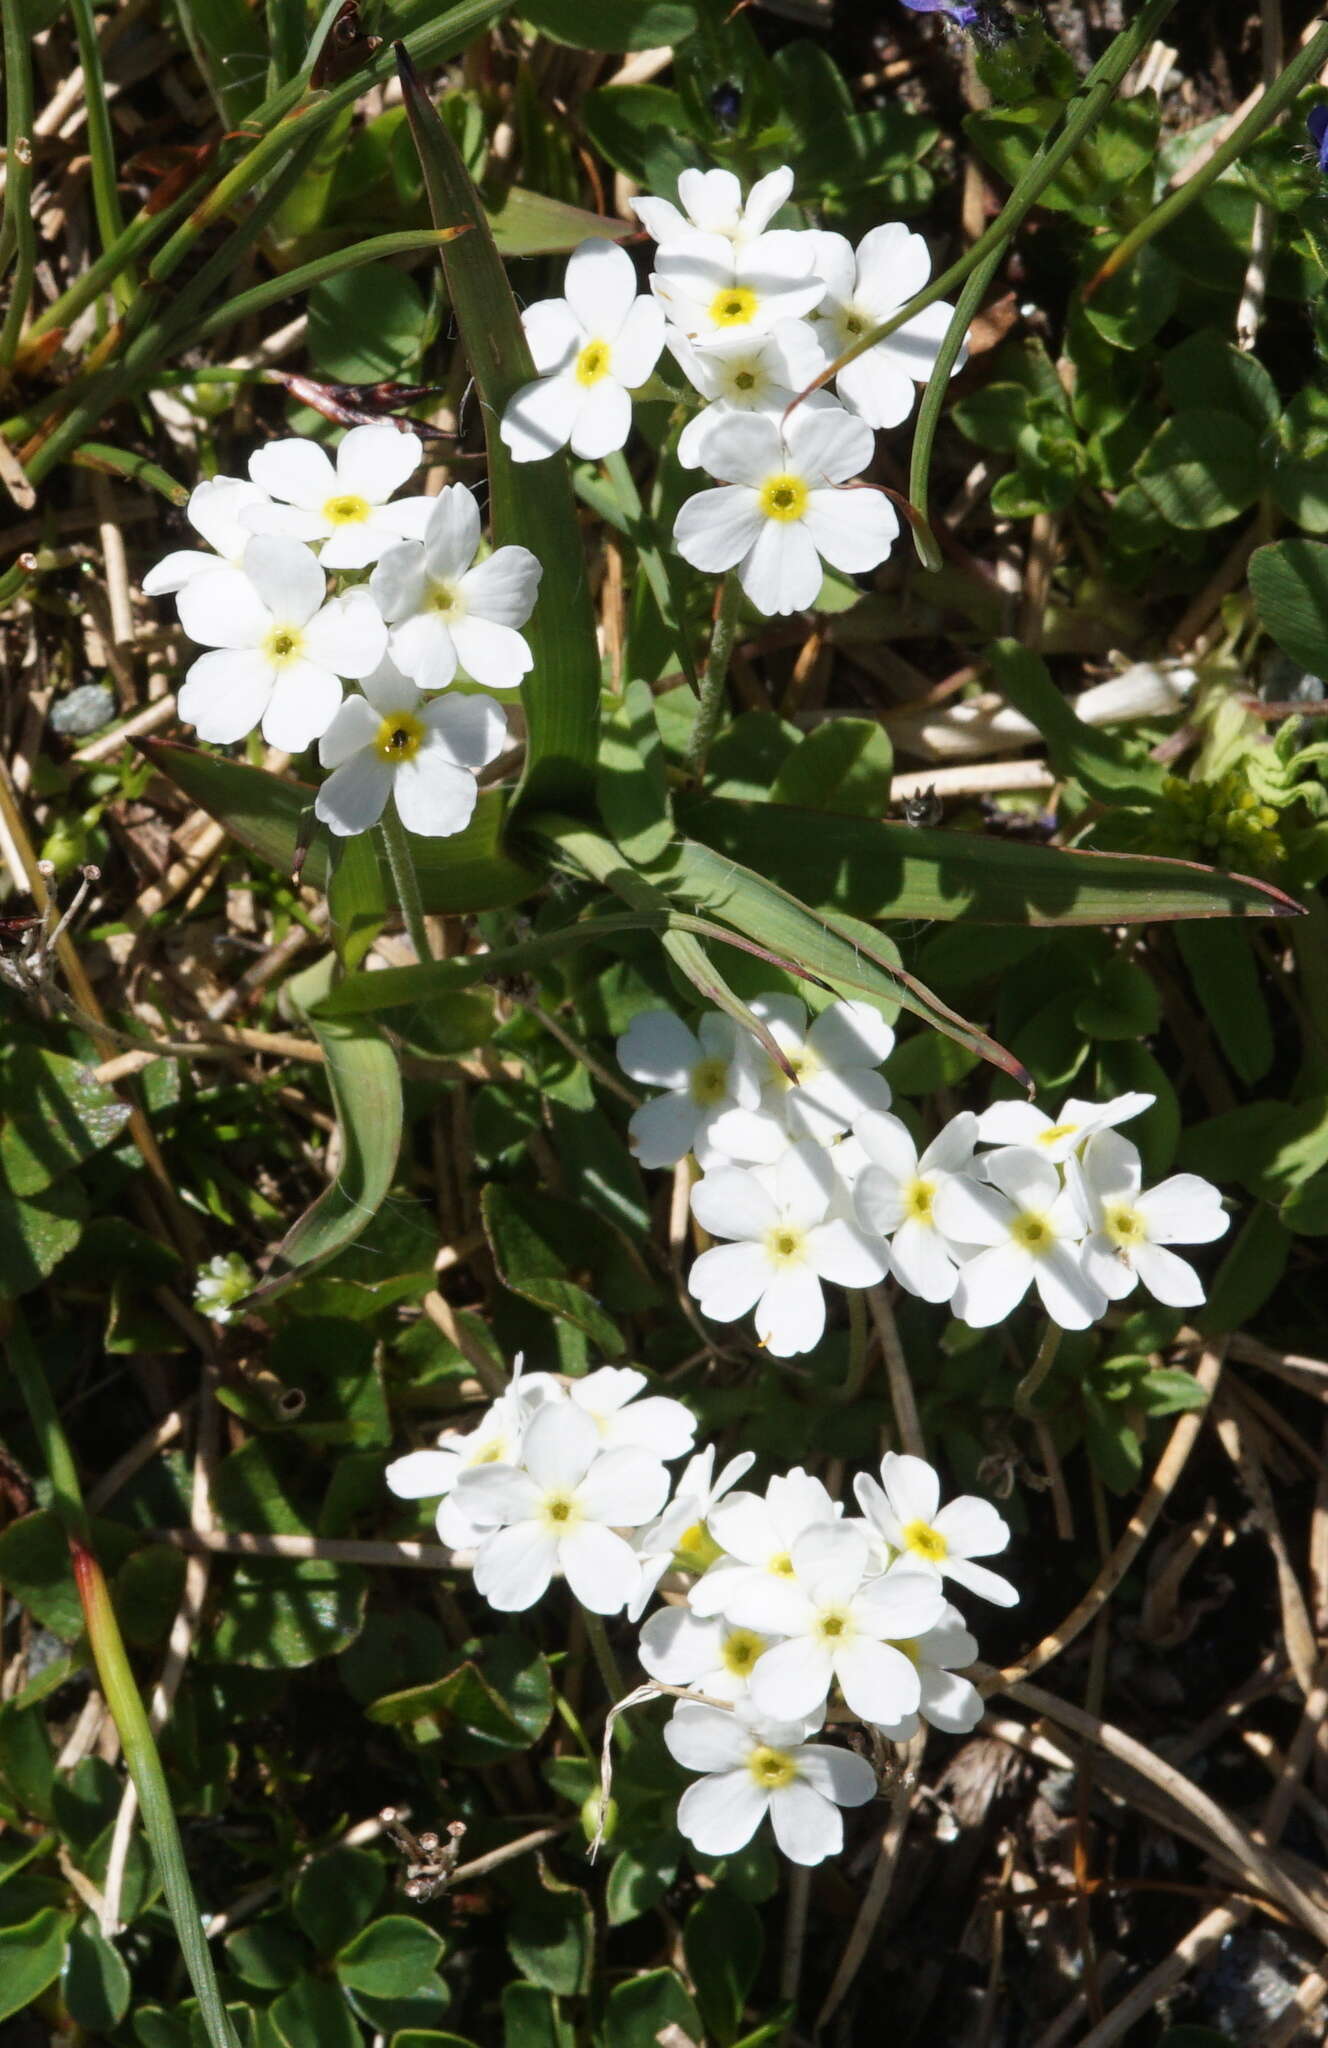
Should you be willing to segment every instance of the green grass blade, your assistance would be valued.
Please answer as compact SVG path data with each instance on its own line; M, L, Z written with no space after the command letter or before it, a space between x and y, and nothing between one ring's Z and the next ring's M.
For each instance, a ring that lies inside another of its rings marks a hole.
M567 454L520 466L513 463L498 434L502 413L512 394L536 374L515 303L484 209L457 149L402 48L399 57L405 102L434 220L438 228L470 228L440 251L444 274L485 423L494 543L525 545L543 562L542 592L525 632L535 663L521 690L528 728L527 758L518 803L555 803L579 810L592 802L599 708L600 660Z
M124 234L125 226L118 187L115 142L111 124L92 0L70 0L83 75L94 212L98 234L104 251L119 244ZM123 311L133 294L132 279L122 270L115 280L116 301Z
M31 294L36 258L36 227L32 210L33 170L32 130L34 115L31 33L25 0L8 0L2 9L4 72L6 107L6 180L3 217L0 221L0 272L8 271L8 305L0 330L0 367L7 369L13 362Z

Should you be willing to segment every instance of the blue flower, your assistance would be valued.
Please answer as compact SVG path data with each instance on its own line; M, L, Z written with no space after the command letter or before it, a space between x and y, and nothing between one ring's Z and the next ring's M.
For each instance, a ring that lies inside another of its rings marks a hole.
M968 4L968 0L903 0L903 4L913 11L927 13L942 13L960 27L971 27L976 25L982 16L979 5Z
M1318 104L1308 111L1307 126L1321 172L1328 172L1328 104ZM905 0L905 4L914 4L914 0Z

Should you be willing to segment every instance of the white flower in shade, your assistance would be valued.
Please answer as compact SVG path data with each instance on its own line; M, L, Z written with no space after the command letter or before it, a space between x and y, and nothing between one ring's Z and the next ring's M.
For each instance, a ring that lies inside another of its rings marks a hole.
M666 343L690 383L710 403L683 428L676 450L683 468L711 467L707 455L708 438L718 422L736 411L782 415L795 396L818 373L822 362L805 322L785 320L769 331L739 329L727 336L713 337L702 346L695 345L676 329L670 330ZM836 401L819 391L804 402L813 409L833 409Z
M376 824L390 802L406 829L421 836L445 837L465 829L477 802L476 772L503 753L508 737L505 717L487 698L458 696L425 702L415 684L399 674L389 659L361 682L364 694L344 699L319 743L319 761L332 771L315 799L315 814L336 836L352 836Z
M892 1099L889 1084L877 1070L894 1048L895 1032L869 1003L855 1000L834 1000L809 1023L806 1007L797 997L775 994L756 997L751 1005L794 1070L794 1081L765 1056L761 1108L769 1119L782 1122L793 1140L809 1139L826 1147L868 1113L888 1111Z
M909 1741L917 1731L920 1718L945 1733L964 1734L976 1727L984 1711L984 1701L974 1685L958 1674L977 1659L978 1645L955 1606L946 1602L939 1622L916 1639L898 1641L895 1646L910 1658L918 1672L920 1695L918 1711L894 1723L880 1725L886 1738L898 1742Z
M706 1316L721 1322L733 1322L754 1307L758 1339L778 1358L809 1351L819 1342L826 1323L822 1281L857 1288L879 1282L888 1267L882 1247L856 1224L830 1212L841 1190L825 1151L811 1142L792 1145L772 1168L722 1167L706 1174L691 1191L693 1215L712 1236L736 1240L704 1251L689 1270L688 1286Z
M660 249L650 286L672 325L690 339L701 342L740 331L770 331L781 322L804 317L823 297L825 286L812 270L814 246L806 233L778 229L738 244L721 235L698 233Z
M682 505L674 525L674 545L691 566L712 573L736 568L745 594L759 611L774 615L805 609L815 604L823 578L822 560L849 574L867 570L884 561L899 532L899 520L887 499L871 486L841 489L871 461L874 440L869 426L839 408L816 408L800 406L783 431L779 421L762 413L735 413L717 423L706 439L706 463L710 473L724 480L720 488L699 492Z
M1081 1248L1088 1223L1074 1189L1063 1185L1056 1165L1028 1147L1010 1146L990 1155L982 1164L988 1181L980 1183L961 1175L951 1177L935 1194L937 1225L954 1242L983 1247L961 1265L952 1298L953 1314L971 1327L984 1328L1004 1321L1033 1284L1049 1317L1064 1329L1085 1329L1104 1313L1107 1297L1085 1271Z
M1171 1245L1208 1243L1224 1235L1230 1225L1216 1186L1193 1174L1178 1174L1143 1192L1141 1160L1135 1147L1113 1130L1091 1136L1079 1157L1067 1160L1066 1170L1088 1218L1090 1233L1084 1245L1084 1270L1110 1300L1124 1298L1140 1282L1159 1302L1172 1307L1194 1307L1206 1299L1203 1281L1192 1265L1167 1248Z
M811 315L812 333L822 352L817 371L825 368L866 334L893 316L928 283L932 264L924 239L896 222L871 229L855 251L844 236L824 231L815 234L815 269L826 285L825 295ZM874 428L887 429L900 425L912 411L918 384L928 381L954 308L940 301L918 313L892 335L872 346L837 374L836 389L840 399ZM962 367L967 351L963 350L954 368Z
M1149 1093L1131 1092L1098 1105L1070 1097L1056 1119L1023 1100L997 1101L978 1116L978 1142L988 1145L1012 1145L1030 1148L1057 1164L1081 1148L1085 1140L1097 1131L1112 1128L1137 1116L1152 1105L1156 1097Z
M661 1683L689 1688L715 1699L736 1701L747 1695L751 1672L758 1658L771 1646L771 1640L749 1629L738 1628L719 1617L700 1618L683 1606L666 1606L652 1614L641 1629L638 1658L648 1675Z
M953 1580L979 1596L1005 1607L1017 1603L1019 1593L1009 1581L972 1560L1004 1551L1009 1541L1009 1527L991 1504L975 1496L961 1496L940 1509L940 1476L926 1461L918 1457L890 1452L881 1460L879 1485L869 1474L857 1475L854 1491L866 1517L892 1551Z
M155 597L179 591L196 576L226 566L239 569L253 530L244 522L244 514L268 503L266 493L254 483L238 478L220 476L200 482L190 494L185 515L212 552L185 550L171 552L145 574L141 587L146 596Z
M370 581L371 595L389 626L388 647L396 666L423 690L443 690L460 671L488 689L515 689L534 660L520 630L533 610L542 573L541 564L527 548L512 545L500 547L481 562L474 562L480 543L480 516L473 494L462 484L444 487L432 505L422 536L389 548L379 561Z
M178 715L210 743L227 744L243 738L259 724L268 744L295 754L325 733L343 696L340 678L361 679L375 670L384 652L387 630L367 591L359 588L326 603L326 577L310 548L285 536L253 536L245 548L242 569L220 568L187 582L177 598L181 623L188 637L213 650L194 660L178 693Z
M525 1427L538 1406L565 1398L559 1380L547 1373L523 1374L521 1355L514 1360L512 1384L488 1406L472 1431L444 1431L435 1446L407 1453L387 1465L385 1476L388 1487L399 1499L440 1499L436 1520L440 1539L455 1549L470 1549L480 1540L482 1530L458 1509L451 1496L463 1471L496 1463L513 1467L519 1462Z
M670 1484L663 1464L635 1446L602 1451L600 1434L592 1418L567 1401L544 1404L530 1420L522 1443L522 1469L492 1464L472 1468L459 1477L455 1491L458 1505L478 1526L491 1528L477 1549L474 1568L475 1588L502 1613L525 1610L543 1595L556 1568L561 1570L578 1602L595 1613L615 1614L627 1605L637 1589L639 1567L635 1552L616 1530L639 1526L659 1513Z
M806 1742L808 1723L763 1723L742 1706L731 1710L682 1701L664 1730L664 1740L675 1760L686 1769L705 1774L686 1790L678 1804L678 1830L702 1853L719 1857L736 1851L749 1841L768 1812L777 1844L791 1862L814 1866L843 1849L843 1826L838 1808L864 1805L877 1794L875 1774L865 1759L844 1749Z
M756 1044L726 1016L714 1011L702 1016L695 1034L672 1012L654 1011L636 1016L617 1043L617 1058L622 1070L635 1080L666 1091L635 1109L629 1122L629 1145L644 1167L673 1166L690 1151L705 1165L713 1152L709 1134L718 1118L736 1107L755 1108L761 1099Z
M794 1544L789 1578L771 1578L735 1594L727 1604L727 1619L779 1640L756 1662L749 1681L751 1699L759 1712L784 1721L817 1713L836 1682L849 1709L862 1719L888 1725L917 1710L921 1694L917 1667L909 1656L893 1646L893 1639L912 1639L938 1623L945 1603L937 1574L906 1559L870 1580L865 1577L871 1553L867 1534L842 1522L809 1529Z
M769 1579L786 1580L792 1572L792 1550L799 1537L811 1527L836 1522L842 1511L821 1482L799 1467L771 1479L763 1497L746 1491L731 1493L707 1518L707 1532L724 1554L689 1591L691 1611L702 1617L725 1614L730 1598Z
M689 170L680 173L677 189L682 211L669 200L643 195L632 202L633 211L656 243L663 247L690 240L698 233L721 236L735 244L748 243L763 234L792 191L794 176L792 168L783 165L755 182L745 200L737 177L727 169Z
M574 250L566 267L563 298L536 302L523 313L522 322L539 377L520 388L506 405L500 427L501 440L518 463L545 458L565 446L584 459L597 459L623 447L630 431L632 414L630 393L648 381L664 344L664 312L649 295L638 295L636 269L628 253L607 239L591 238Z
M920 1156L905 1123L891 1114L869 1113L855 1120L854 1135L868 1161L854 1179L854 1202L862 1226L890 1240L890 1268L906 1290L931 1302L945 1302L951 1298L963 1249L952 1244L939 1226L935 1212L936 1196L949 1175L965 1171L972 1158L978 1119L968 1111L951 1118Z
M237 1253L216 1255L200 1269L196 1279L193 1298L196 1311L223 1326L233 1319L236 1306L255 1286L255 1278L245 1260Z
M570 1383L567 1398L595 1423L604 1450L626 1445L649 1449L656 1458L667 1462L690 1451L696 1432L696 1419L684 1403L658 1394L638 1398L649 1383L646 1375L636 1369L604 1366Z
M313 440L296 437L270 442L250 457L250 477L275 503L251 508L245 516L252 532L283 533L309 543L321 543L320 558L326 569L357 569L370 565L426 515L431 501L423 496L388 504L393 495L419 467L424 456L418 435L385 423L356 426L344 435L337 449L335 467L323 447Z
M680 1476L674 1497L657 1520L641 1530L632 1542L641 1563L641 1584L628 1610L629 1619L638 1620L661 1577L675 1562L687 1569L702 1570L722 1553L707 1529L707 1518L754 1462L754 1453L744 1452L727 1462L716 1478L713 1473L715 1449L711 1444L692 1458Z

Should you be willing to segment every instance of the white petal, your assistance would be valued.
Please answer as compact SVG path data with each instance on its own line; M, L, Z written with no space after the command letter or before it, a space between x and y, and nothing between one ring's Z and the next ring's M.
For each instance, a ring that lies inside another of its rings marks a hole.
M868 1582L854 1602L853 1614L860 1627L876 1636L897 1640L919 1637L938 1624L946 1605L940 1577L935 1570L909 1557L891 1566L882 1576Z
M326 578L312 550L301 541L278 535L256 535L247 544L243 560L244 570L273 619L285 624L305 626L322 606L326 590Z
M404 541L384 551L375 568L369 584L370 593L382 616L390 623L407 619L419 611L424 601L428 583L425 551L421 542Z
M1178 1174L1140 1195L1136 1204L1146 1221L1150 1237L1157 1243L1200 1243L1213 1241L1227 1232L1231 1218L1221 1209L1219 1192L1212 1184L1193 1174Z
M423 451L418 435L390 425L369 424L351 429L343 438L337 453L337 483L340 490L364 497L371 504L382 504L405 484L422 463Z
M523 636L514 629L472 615L457 617L451 629L452 640L460 667L475 681L490 689L514 689L533 666L533 656Z
M727 1620L736 1626L752 1630L765 1637L804 1637L813 1623L815 1611L800 1586L788 1578L766 1571L747 1574L725 1594L722 1610Z
M706 171L690 168L680 174L677 187L680 202L697 228L707 233L730 234L737 227L743 212L741 187L735 173L725 168L714 168Z
M834 1669L847 1706L863 1720L880 1723L894 1722L917 1709L920 1695L919 1674L908 1656L889 1645L860 1637L847 1644L836 1657Z
M516 462L525 462L544 459L567 444L578 412L580 387L567 372L560 373L523 385L507 403L500 426L500 437Z
M660 1511L669 1492L669 1476L660 1458L633 1444L604 1451L589 1468L577 1491L577 1504L592 1520L624 1527L642 1526Z
M772 473L780 472L787 466L778 421L763 413L732 411L716 423L707 452L707 462L712 474L726 482L746 485L757 491Z
M727 1630L721 1619L701 1619L684 1607L663 1607L647 1618L640 1632L638 1658L646 1674L666 1684L688 1685L720 1662ZM724 1764L708 1763L697 1768L719 1768Z
M424 691L442 690L455 678L458 664L452 634L440 615L420 612L392 628L389 634L390 659Z
M696 1133L699 1112L688 1094L670 1093L658 1097L634 1109L628 1124L628 1145L641 1166L652 1169L673 1166L691 1150Z
M625 1540L600 1522L582 1521L563 1536L558 1546L559 1561L572 1593L584 1608L601 1615L617 1614L628 1604L637 1588L640 1575L639 1560Z
M423 837L448 837L463 831L473 815L477 800L477 786L472 772L457 765L444 750L425 743L415 756L394 770L393 797L397 814L407 831Z
M588 336L612 339L617 335L637 295L637 273L631 257L623 248L606 238L592 237L582 242L571 254L566 267L564 290L566 301Z
M424 537L425 560L429 574L443 581L458 579L468 570L478 549L480 536L480 516L473 493L462 484L446 486L439 494L429 518Z
M822 1279L850 1288L864 1288L875 1284L884 1278L889 1266L884 1247L850 1221L833 1219L814 1228L808 1235L807 1248L809 1259Z
M650 195L642 195L628 202L651 238L660 244L683 237L690 231L688 222L676 206L670 201Z
M576 409L568 437L572 452L583 459L596 460L621 448L627 440L631 428L632 412L631 401L626 390L611 376L606 376L586 390Z
M273 620L253 583L243 571L213 564L210 573L192 578L180 589L177 607L182 628L191 640L210 647L236 650L256 647L271 629Z
M822 1148L809 1144L801 1144L792 1147L782 1155L775 1168L774 1179L775 1198L781 1220L800 1230L807 1230L821 1221L836 1193L834 1168Z
M789 166L780 166L755 182L748 195L742 214L742 225L749 235L754 236L764 232L770 221L789 198L794 184L794 170Z
M749 1680L752 1701L760 1712L786 1721L812 1715L827 1697L833 1674L831 1658L824 1648L806 1636L776 1644L756 1661Z
M664 1728L664 1741L671 1755L683 1768L697 1772L717 1772L727 1770L744 1761L750 1744L750 1737L736 1715L701 1704L684 1702L678 1705Z
M1159 1245L1143 1245L1134 1252L1134 1263L1141 1281L1156 1300L1170 1307L1194 1307L1206 1300L1204 1283L1194 1267L1176 1254Z
M398 1498L415 1499L441 1496L450 1491L461 1468L459 1456L455 1451L427 1450L410 1452L388 1464L384 1476L388 1487Z
M909 1218L898 1229L889 1246L889 1267L908 1292L933 1303L950 1301L956 1281L957 1268L939 1231L914 1218Z
M575 358L585 339L582 329L566 300L561 298L535 302L522 312L522 323L536 370L543 376L566 368Z
M825 1327L825 1303L820 1281L807 1268L792 1268L776 1273L757 1305L755 1323L758 1338L775 1357L790 1357L812 1350L820 1340Z
M531 1523L537 1518L540 1494L529 1475L511 1466L496 1464L466 1465L456 1478L454 1489L459 1504L468 1517L480 1525L490 1527Z
M879 490L869 486L819 489L810 492L804 524L820 555L835 568L851 575L872 569L887 558L900 531L899 519L892 505Z
M690 1200L693 1214L706 1230L714 1237L745 1240L761 1239L778 1221L777 1204L753 1173L738 1168L721 1168L705 1175L692 1189Z
M756 609L769 616L784 615L813 607L824 577L820 559L805 522L763 519L760 532L740 571L742 587Z
M771 1265L763 1245L742 1242L716 1246L703 1253L694 1261L687 1277L688 1288L706 1315L715 1321L732 1322L746 1314L762 1296L771 1279Z
M902 424L910 415L917 396L913 381L888 354L883 344L856 358L837 372L835 386L839 399L872 428L888 430Z
M899 1117L888 1113L867 1113L855 1122L854 1133L875 1168L882 1169L893 1183L914 1179L918 1166L918 1154L912 1135Z
M289 438L269 443L256 451L250 458L249 471L252 481L272 497L306 509L318 508L337 491L337 475L327 454L316 442L301 438Z
M198 575L215 571L224 565L217 556L197 550L172 551L154 565L143 577L140 586L145 597L155 597L172 594L181 590Z
M246 736L260 721L271 697L273 672L269 659L254 649L221 649L201 655L191 666L177 695L177 713L182 722L193 725L202 739L212 744L231 744Z
M781 1547L781 1540L766 1501L758 1495L745 1491L734 1492L716 1506L708 1520L709 1531L722 1549L746 1564L761 1564Z
M635 300L613 342L611 354L611 375L629 390L635 390L645 383L655 368L664 344L666 321L662 306L654 297L643 295Z
M531 1419L522 1446L522 1461L541 1492L574 1490L581 1482L601 1447L595 1424L584 1412L569 1403L552 1403L538 1409Z
M263 734L269 745L291 753L301 752L326 732L342 701L342 685L334 674L310 661L291 662L278 673L262 723Z
M701 1048L696 1036L676 1015L667 1011L651 1011L638 1014L617 1041L616 1054L620 1066L630 1077L647 1085L676 1090L686 1087L692 1070L701 1058Z
M715 574L733 567L754 547L764 524L755 492L744 483L702 491L686 501L679 510L673 530L674 548L692 567Z
M1107 1298L1088 1276L1079 1257L1069 1246L1058 1242L1034 1262L1034 1279L1040 1298L1049 1316L1064 1329L1086 1329L1106 1312Z
M635 1446L650 1451L653 1459L670 1461L686 1454L694 1443L697 1427L695 1418L683 1403L666 1396L651 1395L634 1403L628 1411L614 1418L609 1433L612 1447Z
M875 1067L885 1060L894 1048L896 1034L878 1011L867 1002L838 1000L826 1007L814 1021L808 1033L808 1043L820 1058L833 1067Z
M843 1823L837 1806L803 1780L796 1779L770 1794L769 1807L772 1826L778 1846L791 1861L805 1867L817 1865L829 1857L839 1854L843 1845Z
M326 605L304 628L304 644L309 659L350 680L366 677L378 667L387 649L388 630L368 591L360 587Z
M955 1318L974 1328L987 1328L1006 1319L1023 1297L1034 1276L1036 1262L1019 1246L1011 1242L992 1246L960 1266L951 1305Z
M872 430L866 423L838 407L816 408L799 406L788 423L785 435L793 469L816 483L841 484L859 475L871 462L875 446Z
M924 1666L920 1673L920 1712L930 1724L947 1733L964 1734L971 1732L982 1718L985 1704L981 1695L970 1681L952 1672Z
M511 545L501 547L461 576L460 587L470 616L515 629L524 626L533 610L542 577L542 565L536 556L524 547Z
M499 757L509 742L509 729L503 712L485 697L457 697L440 699L428 705L420 715L431 736L431 745L457 766L478 770ZM414 698L415 687L406 685Z
M315 816L339 837L354 836L369 829L379 821L392 793L394 771L370 750L366 749L355 753L332 773L318 791L315 801Z
M544 1526L532 1521L501 1529L486 1537L476 1553L473 1575L477 1591L499 1612L516 1612L531 1608L547 1589L556 1563L556 1545Z
M800 1747L797 1754L800 1775L807 1784L839 1806L855 1807L867 1803L877 1795L876 1775L867 1759L849 1750L814 1743Z
M808 1597L817 1608L845 1605L853 1600L862 1582L869 1555L868 1539L861 1529L840 1521L810 1527L802 1532L793 1545L792 1561L798 1583L806 1586Z
M1021 1146L1000 1149L985 1160L986 1178L1021 1208L1036 1211L1050 1211L1061 1193L1061 1180L1055 1164L1043 1151Z
M977 1138L978 1118L971 1112L960 1112L946 1123L924 1152L919 1163L924 1171L959 1172L969 1165Z
M681 1833L704 1854L723 1856L740 1849L752 1836L767 1811L768 1799L745 1767L700 1779L685 1790L678 1806L677 1825Z
M978 1116L978 1135L981 1143L997 1145L1034 1145L1052 1126L1052 1120L1032 1103L1019 1100L994 1102Z
M979 1597L1001 1606L1012 1606L1018 1603L1019 1593L1013 1584L988 1568L967 1559L953 1558L946 1560L946 1575Z
M888 1452L883 1457L880 1468L881 1483L892 1507L902 1522L918 1520L930 1526L934 1521L940 1501L940 1481L938 1471L925 1460L912 1454Z
M1003 1247L1008 1240L1015 1218L1014 1209L1006 1197L996 1189L957 1174L938 1187L933 1204L933 1212L938 1228L954 1243Z
M190 523L217 555L230 562L239 561L252 529L245 517L267 503L266 493L257 485L243 479L219 476L200 482L192 491L186 511Z

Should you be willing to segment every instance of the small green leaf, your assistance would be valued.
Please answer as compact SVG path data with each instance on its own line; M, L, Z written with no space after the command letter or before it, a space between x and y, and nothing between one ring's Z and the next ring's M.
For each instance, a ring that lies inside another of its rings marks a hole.
M573 2028L560 2016L556 1995L541 1986L526 1981L505 1985L502 1996L504 2048L572 2048L574 2037Z
M676 1878L679 1858L677 1832L652 1836L623 1850L613 1861L606 1888L607 1917L611 1926L628 1923L648 1910L662 1898Z
M515 1965L532 1981L560 1995L582 1994L588 1990L594 1947L593 1915L585 1893L554 1878L540 1858L538 1883L528 1883L507 1918L506 1943Z
M71 1930L62 1978L62 1998L72 2018L82 2027L98 2034L119 2025L128 2008L131 1992L130 1974L119 1952L103 1937L94 1919L86 1916Z
M1079 997L1073 1012L1076 1025L1091 1039L1138 1040L1157 1030L1162 1007L1156 986L1144 968L1134 961L1118 954L1103 966L1091 991Z
M1194 1316L1200 1332L1210 1335L1243 1327L1272 1295L1285 1270L1291 1247L1290 1235L1273 1210L1261 1205L1253 1210L1224 1258L1211 1285L1206 1306Z
M609 1357L619 1357L624 1349L624 1340L616 1325L583 1286L569 1278L562 1245L568 1225L576 1221L547 1199L489 1182L482 1191L481 1206L486 1232L501 1282L554 1316L564 1318L580 1329Z
M658 1969L642 1973L614 1987L609 1993L603 2039L605 2048L644 2048L644 2044L656 2042L661 2031L670 2025L679 2027L693 2042L704 2040L703 2026L695 2005L677 1973L670 1969Z
M298 1560L251 1558L236 1567L208 1650L212 1662L239 1663L267 1671L300 1668L344 1650L362 1627L368 1594L368 1579L362 1567L319 1559Z
M581 50L615 53L677 45L696 28L696 7L691 0L632 0L629 6L621 0L522 0L521 12L525 19L550 39Z
M244 1983L262 1990L280 1990L290 1985L309 1964L309 1951L306 1942L283 1914L269 1914L226 1937L225 1950L229 1967Z
M1179 412L1161 426L1136 466L1136 482L1156 511L1171 524L1184 530L1202 531L1228 523L1255 502L1263 481L1256 430L1236 413L1212 412L1195 408Z
M769 793L770 801L852 816L879 819L889 805L894 753L885 728L873 720L840 716L823 723L802 739L780 768Z
M1273 1027L1254 952L1245 933L1226 922L1206 921L1176 926L1176 940L1201 1010L1238 1078L1250 1085L1267 1075L1274 1058Z
M668 794L664 757L651 689L644 682L630 682L606 714L602 723L598 775L599 804L607 829L627 859L637 866L648 868L668 851L675 835Z
M371 263L339 274L313 287L307 298L309 354L318 375L348 384L407 379L417 366L429 335L430 317L421 289L409 274L389 263Z
M43 1993L59 1976L65 1955L66 1942L75 1922L74 1914L47 1906L19 1926L0 1930L0 2021L22 2011Z
M48 1051L29 1041L13 1047L0 1069L0 1167L12 1193L23 1198L36 1195L119 1136L130 1116L130 1108L112 1089L96 1081L91 1069L72 1059Z
M760 1967L764 1943L760 1916L754 1907L723 1889L716 1888L703 1894L689 1912L684 1929L684 1953L705 2024L723 2048L734 2041L741 2029L743 2010Z
M362 2036L347 2007L343 1993L335 1983L306 1974L279 1996L269 2009L270 2020L284 2048L341 2048L362 2048Z
M337 1954L368 1922L385 1884L385 1869L378 1857L354 1848L336 1848L315 1858L298 1876L291 1899L295 1918L322 1958Z
M1247 576L1260 622L1276 643L1309 673L1318 675L1324 667L1328 640L1328 544L1293 538L1261 547L1252 555Z
M371 1922L337 1953L334 1965L337 1976L348 1988L376 1997L389 1998L409 1996L431 1977L442 1957L444 1945L440 1937L420 1920L394 1913Z
M77 1245L88 1213L88 1198L75 1177L68 1176L30 1200L19 1199L0 1183L0 1296L16 1298L39 1286Z
M988 656L997 681L1010 704L1038 728L1057 776L1076 778L1090 794L1106 804L1143 803L1162 793L1165 772L1140 748L1133 749L1120 737L1099 731L1083 722L1055 684L1042 658L1013 640L996 641Z

